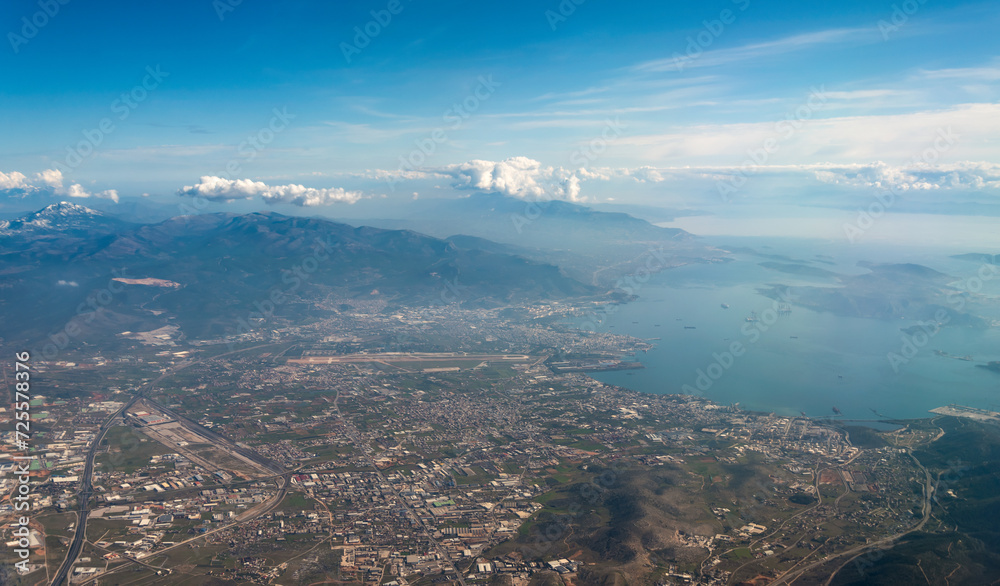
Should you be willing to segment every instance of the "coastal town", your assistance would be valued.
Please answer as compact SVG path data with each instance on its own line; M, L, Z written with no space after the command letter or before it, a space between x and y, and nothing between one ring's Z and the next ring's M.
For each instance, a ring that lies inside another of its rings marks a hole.
M359 307L340 321L255 330L234 341L192 342L165 335L144 338L116 357L77 355L33 363L30 447L19 449L12 409L0 409L0 509L8 545L19 541L13 533L19 465L30 463L29 557L21 560L25 583L56 580L62 571L71 584L181 584L194 579L250 584L305 584L325 579L396 586L442 582L528 584L542 577L566 583L610 569L595 552L607 545L606 527L629 521L631 508L670 508L670 519L646 530L641 540L659 545L646 551L624 536L619 567L663 583L725 584L762 575L773 579L795 569L803 559L845 552L868 541L897 536L927 521L924 499L929 483L910 451L934 439L937 430L918 423L897 425L886 434L838 422L833 416L810 418L751 412L694 396L642 394L596 381L585 370L613 365L650 347L651 341L553 326L537 319L564 311L545 308L526 321L504 317L503 312L465 312L451 307L386 315L380 307Z

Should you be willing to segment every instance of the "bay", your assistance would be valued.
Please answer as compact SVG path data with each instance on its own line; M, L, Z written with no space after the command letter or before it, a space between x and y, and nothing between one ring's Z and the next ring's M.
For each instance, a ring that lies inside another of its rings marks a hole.
M1000 375L973 365L1000 359L1000 330L952 327L943 328L907 362L894 366L887 356L902 353L903 328L916 322L845 317L792 305L790 313L777 315L778 304L759 291L772 284L796 285L836 286L836 279L778 273L759 264L776 259L760 257L760 253L811 261L809 265L843 274L864 272L857 262L920 262L959 278L976 274L977 264L951 259L952 251L942 250L845 247L830 242L804 239L726 239L730 249L751 245L759 254L736 253L734 262L690 265L655 274L636 291L640 299L619 307L597 326L600 330L655 340L656 348L635 357L646 367L641 370L592 373L597 380L645 392L698 394L721 404L739 403L742 408L786 415L832 416L837 407L845 419L918 418L930 416L927 410L952 403L1000 411ZM954 356L972 356L974 363L938 355L935 348ZM1000 283L987 283L994 294ZM746 321L754 313L759 317L757 322Z

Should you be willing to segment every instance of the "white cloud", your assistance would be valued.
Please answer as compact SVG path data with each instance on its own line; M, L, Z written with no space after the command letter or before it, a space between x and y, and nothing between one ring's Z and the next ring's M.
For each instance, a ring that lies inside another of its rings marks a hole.
M949 81L953 82L962 81L974 81L993 82L1000 81L1000 66L994 65L988 66L964 68L956 68L932 70L924 70L919 73L918 78L937 81Z
M824 162L851 164L861 161L884 160L892 162L910 160L938 143L942 132L954 136L948 149L941 153L941 162L965 160L990 160L996 157L995 137L1000 133L1000 103L967 103L946 108L898 114L825 117L825 104L800 117L799 110L790 106L787 115L768 122L689 125L677 126L657 134L627 134L616 140L615 151L618 156L656 166L686 164L694 166L737 165L750 158L750 153L759 152L769 140L775 143L764 164L812 164Z
M450 176L454 179L453 187L484 192L495 192L519 198L550 198L574 201L580 200L580 178L576 172L559 167L544 166L538 161L522 156L518 156L499 161L473 160L464 163L437 168L434 172Z
M183 187L177 194L194 197L201 197L211 201L224 202L259 197L267 204L286 203L306 207L342 203L354 203L364 197L360 191L348 191L342 188L312 188L294 184L271 186L262 182L245 179L232 180L213 176L203 176L197 185Z
M971 189L975 190L1000 188L1000 164L981 162L962 162L943 165L931 165L921 164L894 166L879 161L869 164L842 166L816 170L814 175L821 181L829 184L888 189L895 191L924 191L940 189Z
M771 41L749 44L743 46L699 52L693 50L688 56L678 53L671 57L640 63L632 68L638 71L651 72L677 71L694 66L700 67L719 66L749 60L757 61L761 58L801 51L813 46L877 40L876 29L855 28L853 29L833 29L794 35Z
M62 173L57 169L49 169L41 172L36 175L37 180L50 187L54 188L58 188L62 187L63 181Z
M25 189L29 187L24 174L15 171L8 174L9 173L0 172L0 189L4 190L21 189Z
M664 180L663 176L653 167L641 167L636 169L620 168L589 168L567 169L562 167L544 166L540 162L524 156L518 156L499 161L474 160L464 163L431 169L432 174L450 176L456 181L451 185L457 189L467 189L485 192L493 192L524 199L561 199L578 202L587 200L581 192L581 182L591 180L606 181L615 178L630 178L640 182L659 182Z
M825 92L825 96L829 99L842 100L863 100L877 98L896 98L907 93L901 90L883 89L868 89L866 90L838 91L829 91Z
M372 179L389 183L394 184L404 180L415 180L433 178L446 178L446 175L434 172L430 170L412 170L398 169L394 170L376 169L372 169L356 173L343 173L342 176L353 178Z
M657 183L665 180L659 170L648 166L631 169L603 167L569 169L561 167L547 166L536 160L523 156L516 156L499 161L477 160L437 167L408 170L393 170L373 169L347 176L385 181L394 186L402 182L438 179L451 179L451 187L460 190L470 190L488 193L496 193L523 199L558 199L580 202L589 200L582 192L582 184L587 181L606 181L623 178L642 183Z
M774 195L780 197L785 191L771 189L776 185L794 185L799 192L807 188L811 180L848 189L872 189L915 194L936 192L949 193L948 197L958 197L958 191L967 196L977 192L993 201L994 195L1000 195L1000 163L969 161L930 163L917 159L899 164L892 164L882 161L862 163L828 163L769 165L754 166L751 176L760 178L759 188L750 191L756 196ZM593 178L608 179L625 176L639 182L668 183L699 191L699 186L706 187L714 194L717 181L728 182L735 177L747 177L747 168L737 165L717 165L719 166L646 167L634 169L599 169L588 175Z
M640 182L648 182L655 183L662 182L666 179L656 168L648 167L641 167L632 171L630 174L634 179Z
M118 191L112 189L94 193L88 191L81 185L75 182L65 187L62 172L57 169L48 169L36 174L30 178L19 172L4 173L0 171L0 191L18 191L24 193L33 193L47 191L54 195L78 198L88 198L93 197L113 200L117 203L119 199Z

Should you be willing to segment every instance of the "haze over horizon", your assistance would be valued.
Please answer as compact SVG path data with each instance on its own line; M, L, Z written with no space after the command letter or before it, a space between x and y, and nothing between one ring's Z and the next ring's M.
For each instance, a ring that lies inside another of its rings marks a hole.
M195 198L206 211L272 209L286 214L385 218L406 201L493 192L529 200L561 199L586 204L625 204L739 218L829 218L832 233L880 200L893 214L999 215L1000 56L992 36L1000 16L989 2L843 2L808 5L729 0L687 7L646 1L624 8L596 0L467 7L458 3L372 2L350 6L308 2L277 6L222 0L176 2L167 7L119 3L100 13L69 2L36 27L37 2L6 3L9 48L1 58L10 79L1 95L0 212L10 215L64 199L122 201L131 198L178 207Z
M0 367L7 392L0 414L0 585L216 586L254 584L367 586L975 585L1000 583L1000 141L1000 9L986 0L661 1L553 0L525 2L254 0L10 0L0 3L0 69Z

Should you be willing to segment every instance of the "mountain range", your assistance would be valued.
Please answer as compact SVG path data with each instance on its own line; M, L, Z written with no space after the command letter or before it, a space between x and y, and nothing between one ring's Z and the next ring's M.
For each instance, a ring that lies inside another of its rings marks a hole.
M540 246L590 238L593 250L599 237L608 247L670 245L690 252L694 238L682 231L659 228L625 214L594 212L580 206L554 201L524 245L488 239L522 202L498 196L456 203L478 221L450 223L451 231L476 233L441 238L406 229L350 225L319 218L292 217L274 213L216 213L177 217L151 224L134 223L73 203L63 202L0 224L0 273L4 276L0 301L0 325L16 339L37 340L72 327L96 336L126 330L143 331L176 324L187 337L223 337L260 304L279 297L275 317L300 318L318 313L317 301L340 298L378 300L390 306L455 303L468 307L488 307L514 303L608 295L609 287L572 268L575 262L599 266L577 253ZM491 205L492 213L483 213L483 204ZM438 234L449 231L442 222Z
M455 199L428 199L410 203L392 219L369 218L361 220L349 219L345 221L354 225L362 224L390 229L408 229L442 238L475 237L510 246L513 253L540 261L557 264L575 278L599 287L612 287L617 279L642 267L644 255L653 252L660 257L669 257L666 267L723 258L722 251L709 247L684 230L662 227L621 212L600 211L575 203L558 200L533 202L494 193L482 193Z

